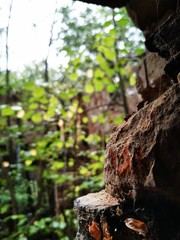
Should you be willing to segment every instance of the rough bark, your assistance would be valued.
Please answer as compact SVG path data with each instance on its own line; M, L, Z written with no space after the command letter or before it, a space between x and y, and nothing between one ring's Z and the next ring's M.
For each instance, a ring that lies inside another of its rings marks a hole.
M169 16L176 12L177 8L179 7L178 5L179 1L177 0L148 0L144 1L140 0L121 0L117 1L105 0L78 0L83 2L106 6L113 8L120 8L124 6L125 6L129 15L136 27L137 27L142 30L145 36L147 37L151 35Z
M179 148L180 136L180 84L176 84L168 90L161 96L158 99L146 106L121 125L114 128L111 138L107 145L104 170L105 182L106 190L113 196L115 196L119 199L130 198L134 200L139 199L147 192L154 194L163 196L170 200L175 200L180 204L180 152Z
M146 40L146 46L149 51L154 52L158 52L159 55L167 60L168 62L165 67L165 71L172 79L177 80L177 76L180 71L180 9L178 9L177 13L171 16L150 38Z
M138 69L137 74L137 81L136 85L139 95L140 93L144 102L150 102L156 99L169 88L172 86L171 78L166 74L165 75L164 69L167 63L167 61L161 57L156 53L148 53L144 59L142 61Z

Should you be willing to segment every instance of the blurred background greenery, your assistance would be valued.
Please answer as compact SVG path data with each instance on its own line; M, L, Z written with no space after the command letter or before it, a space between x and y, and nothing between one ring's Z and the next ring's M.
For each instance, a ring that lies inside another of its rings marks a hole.
M0 29L0 38L5 40L1 48L0 57L2 65L0 69L0 184L0 239L5 240L41 240L63 240L74 239L77 231L77 221L73 211L73 200L85 194L103 189L103 166L105 147L113 126L122 122L125 115L134 111L138 97L135 88L135 70L144 52L143 38L139 31L133 27L124 9L113 9L99 7L81 3L83 7L79 8L74 2L69 1L63 7L56 4L47 42L47 55L40 61L35 61L25 66L21 70L11 69L9 65L10 57L9 41L11 29L11 15L16 1L9 1L8 24ZM56 52L56 67L50 66L49 61L50 55L54 48ZM17 59L11 59L13 63ZM34 46L27 46L28 49Z

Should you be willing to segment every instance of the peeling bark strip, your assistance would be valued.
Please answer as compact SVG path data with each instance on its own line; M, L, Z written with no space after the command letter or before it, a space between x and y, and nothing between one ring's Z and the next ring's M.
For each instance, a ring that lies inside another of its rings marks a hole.
M175 84L155 101L146 106L122 124L114 128L111 138L107 146L105 159L104 172L105 187L107 192L113 196L121 200L126 199L141 200L142 196L150 201L154 198L160 197L167 201L175 203L180 206L180 150L179 146L180 140L180 84Z

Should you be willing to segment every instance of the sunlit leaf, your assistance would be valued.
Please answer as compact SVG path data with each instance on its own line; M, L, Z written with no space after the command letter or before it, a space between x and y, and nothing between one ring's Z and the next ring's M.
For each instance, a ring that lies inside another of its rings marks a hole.
M28 159L26 161L25 159L25 164L26 166L30 166L33 162L32 160Z
M52 165L51 164L51 169L54 170L58 170L63 168L64 166L64 162L54 161Z
M1 205L0 212L0 214L4 214L9 210L10 206L9 204L3 204L5 205Z
M110 30L109 33L111 36L112 37L116 38L117 36L118 30L114 28Z
M70 158L68 162L68 166L71 167L75 166L74 165L74 159L72 158Z
M39 98L45 95L45 91L43 87L39 86L36 86L33 92L33 96L36 98Z
M79 107L77 111L79 114L82 113L83 113L83 109Z
M38 108L39 105L36 103L32 103L29 105L29 109L33 110Z
M86 175L88 173L88 169L84 167L81 167L79 171L80 174L82 175Z
M37 154L37 150L36 149L32 149L28 152L30 152L31 156L36 156Z
M81 58L79 56L77 59L76 57L73 61L73 64L76 65L77 65L81 62Z
M99 46L98 49L98 51L102 52L102 54L103 52L105 56L108 60L113 61L115 60L116 55L114 50L108 48L103 46Z
M94 92L94 88L92 84L91 83L87 83L89 84L86 84L85 89L86 93L91 94Z
M136 82L135 74L131 74L129 81L129 82L131 86L135 86Z
M43 116L43 118L46 122L47 121L54 117L55 116L55 112L52 108L52 110L48 110Z
M42 121L42 117L41 113L35 113L31 118L34 123L40 123Z
M103 114L99 114L98 117L98 122L101 123L105 123L105 116L104 118Z
M19 112L18 110L17 117L18 118L20 119L23 118L24 114L25 116L25 112L22 108Z
M111 24L112 26L112 20L108 20L110 21L106 21L103 25L104 28L109 27Z
M142 55L144 52L145 51L144 48L136 48L135 50L135 54L140 55Z
M90 102L90 96L88 95L84 95L82 98L85 103L86 101L86 103Z
M24 88L26 90L33 90L35 87L34 81L28 81L30 82L25 83Z
M94 79L93 81L95 88L95 89L97 92L101 92L103 90L104 86L103 81L101 80Z
M87 117L83 117L82 120L83 123L87 123L88 122L88 118Z
M103 46L104 45L107 47L114 47L115 38L114 38L110 36L111 37L106 37L102 39Z
M116 90L116 88L114 84L108 84L106 88L107 92L112 93Z
M92 78L93 76L93 69L88 69L86 73L86 74L88 78Z
M107 62L102 56L101 54L98 54L96 58L101 68L106 72L106 70L107 70L109 66Z
M54 105L58 104L58 99L54 96L52 96L49 101L50 103Z
M117 25L121 27L127 26L127 25L129 22L130 21L126 18L121 18L121 19L117 21Z
M94 73L94 77L97 78L102 78L104 75L104 73L101 69L97 68Z
M123 122L124 121L124 117L121 113L121 115L117 116L114 118L114 122L115 124L119 124Z
M71 73L69 77L71 81L76 81L78 78L78 74L76 73L72 73L72 75Z
M15 111L9 106L7 106L1 110L1 115L4 116L10 116L14 115Z
M17 239L20 240L28 240L28 238L26 237L21 237L21 236Z

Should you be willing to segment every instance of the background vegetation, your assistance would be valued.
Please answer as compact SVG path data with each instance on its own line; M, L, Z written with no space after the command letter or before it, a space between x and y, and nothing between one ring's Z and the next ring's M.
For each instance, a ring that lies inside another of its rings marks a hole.
M124 9L113 10L99 7L93 10L87 5L86 9L82 11L75 9L73 4L67 7L55 9L54 18L52 24L47 54L46 58L38 63L33 63L20 72L11 71L8 66L8 41L9 25L1 31L1 36L6 33L6 69L1 69L0 78L0 160L1 164L0 173L0 239L5 240L16 239L20 240L59 239L63 240L74 239L76 234L77 222L73 212L73 202L76 198L89 192L95 192L103 188L103 165L105 145L110 135L110 128L123 121L125 114L129 114L128 95L134 92L135 78L134 69L137 65L143 52L143 39L131 24ZM53 69L48 66L49 54L52 47L56 47L59 58L59 69ZM11 16L11 8L10 7L9 20Z

